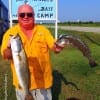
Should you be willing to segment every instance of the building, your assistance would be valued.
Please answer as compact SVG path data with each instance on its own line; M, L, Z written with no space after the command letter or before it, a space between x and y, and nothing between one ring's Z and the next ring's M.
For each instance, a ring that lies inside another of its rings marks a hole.
M9 28L9 21L8 10L6 6L5 6L1 0L0 1L0 45L1 43L4 32Z

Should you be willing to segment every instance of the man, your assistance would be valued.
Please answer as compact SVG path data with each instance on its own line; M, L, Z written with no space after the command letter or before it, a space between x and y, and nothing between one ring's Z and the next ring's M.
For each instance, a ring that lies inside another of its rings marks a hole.
M8 30L5 34L2 42L1 53L4 59L6 59L11 60L11 67L13 75L13 85L15 86L16 90L16 94L17 100L23 100L25 99L25 95L24 95L22 90L18 87L18 83L17 76L15 71L13 61L12 63L12 54L11 52L9 39L10 35L12 35L19 34L22 40L25 51L28 59L29 67L30 76L31 80L30 87L30 91L33 96L35 100L52 100L51 90L50 89L52 85L53 81L52 75L52 71L50 63L49 53L49 49L51 49L55 52L57 53L61 51L63 47L64 46L57 46L54 39L51 35L48 29L43 26L39 25L36 25L34 22L34 12L31 6L27 4L22 4L18 9L18 21L19 23Z

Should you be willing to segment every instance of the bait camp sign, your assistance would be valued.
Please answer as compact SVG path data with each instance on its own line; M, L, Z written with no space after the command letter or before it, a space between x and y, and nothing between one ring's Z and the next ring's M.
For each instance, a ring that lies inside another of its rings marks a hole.
M56 18L56 14L57 4L57 0L9 0L10 2L9 1L11 12L11 16L12 20L17 20L17 11L19 6L26 3L31 5L33 8L35 12L35 19L38 20L55 20Z

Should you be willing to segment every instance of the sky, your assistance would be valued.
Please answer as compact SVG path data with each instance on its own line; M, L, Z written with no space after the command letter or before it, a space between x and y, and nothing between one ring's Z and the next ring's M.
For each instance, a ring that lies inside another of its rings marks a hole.
M100 21L100 0L58 0L58 20L62 22L67 21ZM10 0L0 0L4 2L7 7L8 5L8 1Z
M80 21L78 20L85 21L100 21L100 0L57 0L59 1L58 4L58 19L61 21Z

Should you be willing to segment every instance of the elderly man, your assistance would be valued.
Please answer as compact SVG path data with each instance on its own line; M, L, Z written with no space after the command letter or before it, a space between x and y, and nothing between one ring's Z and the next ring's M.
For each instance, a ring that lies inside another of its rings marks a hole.
M23 46L25 50L27 57L29 65L30 79L30 89L29 87L30 92L35 100L52 100L51 88L53 81L52 72L49 55L49 49L50 49L57 53L61 51L63 47L64 46L59 46L55 45L55 40L51 34L48 29L41 25L36 25L34 19L34 12L33 8L30 5L26 4L22 4L18 9L18 22L20 22L12 27L13 28L8 29L8 30L5 34L2 42L1 53L4 59L12 60L11 61L11 67L13 75L13 85L15 86L16 90L16 94L17 100L25 100L25 96L23 92L19 87L19 85L17 77L14 66L12 59L12 55L10 47L9 37L10 35L14 35L19 34L22 40L23 44Z

